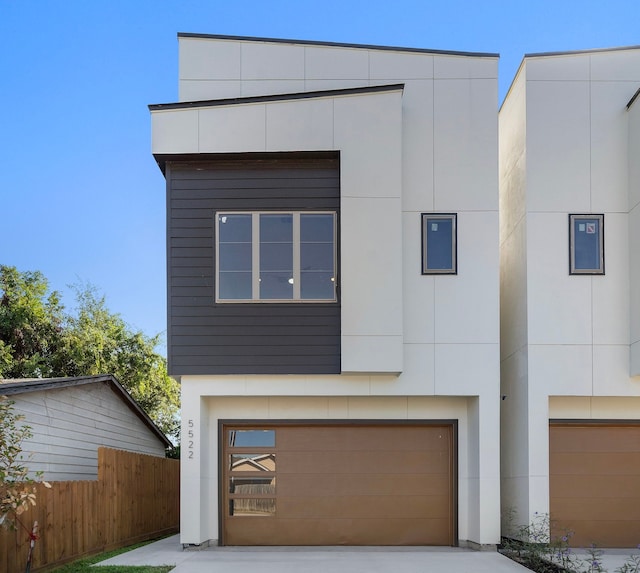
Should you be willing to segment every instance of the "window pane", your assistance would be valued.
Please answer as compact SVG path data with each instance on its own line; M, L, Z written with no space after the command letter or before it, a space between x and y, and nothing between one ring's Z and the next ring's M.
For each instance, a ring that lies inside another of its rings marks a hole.
M245 430L230 430L228 434L229 442L229 446L234 447L275 447L275 430L271 429L247 429Z
M301 272L301 299L330 300L335 300L335 284L333 272Z
M242 214L226 215L222 214L218 216L218 229L220 242L251 242L252 233L251 214Z
M272 453L252 454L231 454L229 459L230 467L230 471L237 472L274 472L276 467L275 460L275 454Z
M289 273L289 276L293 276L293 243L263 243L260 248L260 271L285 271Z
M220 299L252 299L252 275L250 271L247 272L219 272L218 295Z
M573 223L574 229L574 268L577 270L588 270L599 271L601 267L601 252L600 239L601 235L600 226L600 222L598 218L575 218Z
M219 267L221 271L251 271L252 265L252 253L251 244L235 243L223 243L219 245Z
M302 242L329 242L333 243L334 237L334 232L333 228L334 218L333 214L301 214L300 219L300 233Z
M292 242L293 238L293 216L290 214L262 214L260 217L260 242Z
M229 501L229 510L230 516L242 516L246 517L261 516L270 516L275 515L276 504L275 499L270 498L266 499L233 499Z
M300 245L301 271L320 270L329 271L333 271L334 267L334 249L332 243L304 243Z
M423 272L437 271L448 271L455 272L455 246L454 242L455 224L455 215L447 216L423 216L423 237L424 243L423 247L424 267Z
M276 494L275 485L276 477L270 477L266 478L252 477L247 478L241 477L231 476L229 482L229 493L244 495L268 495L272 496Z
M260 299L293 299L293 284L292 271L286 272L260 272Z

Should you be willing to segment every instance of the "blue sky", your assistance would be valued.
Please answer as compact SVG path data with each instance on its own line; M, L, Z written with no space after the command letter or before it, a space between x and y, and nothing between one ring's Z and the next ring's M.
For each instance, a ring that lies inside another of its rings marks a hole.
M0 0L0 264L15 265L21 270L41 270L50 281L51 287L63 292L65 304L73 306L73 297L66 285L90 282L106 295L108 307L135 328L152 335L165 331L166 324L164 180L150 153L150 122L147 104L177 101L177 32L188 32L299 39L451 50L500 53L500 96L502 100L525 53L640 45L640 2L636 0L459 0L437 1L423 0L370 1L350 0L245 0L241 2L214 0Z

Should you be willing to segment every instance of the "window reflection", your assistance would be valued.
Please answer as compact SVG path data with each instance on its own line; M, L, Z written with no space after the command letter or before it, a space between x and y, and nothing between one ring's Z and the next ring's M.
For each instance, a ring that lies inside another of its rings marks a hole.
M230 454L229 468L231 472L275 472L275 453L264 453L262 454Z
M229 501L229 516L270 516L275 515L276 504L274 498L256 499L233 499Z
M249 429L247 430L233 430L229 431L229 446L234 447L275 447L275 430L261 429Z
M275 477L263 478L252 477L250 478L231 476L229 483L229 493L244 495L275 495Z

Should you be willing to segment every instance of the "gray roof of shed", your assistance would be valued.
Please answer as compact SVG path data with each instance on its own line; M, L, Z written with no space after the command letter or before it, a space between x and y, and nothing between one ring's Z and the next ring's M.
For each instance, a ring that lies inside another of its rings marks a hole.
M141 420L158 438L167 447L171 447L171 442L114 376L110 375L102 375L71 377L24 379L0 379L0 395L10 396L24 393L44 391L82 385L101 383L106 384Z

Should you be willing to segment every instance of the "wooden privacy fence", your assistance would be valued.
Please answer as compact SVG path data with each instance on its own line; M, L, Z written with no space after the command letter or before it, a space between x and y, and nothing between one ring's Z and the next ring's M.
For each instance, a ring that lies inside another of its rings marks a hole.
M35 519L39 522L39 530L33 556L32 571L42 571L81 557L178 532L179 528L179 461L101 447L98 451L98 479L94 481L51 482L51 489L37 485L37 505L19 516L24 527L14 531L0 530L0 573L18 573L24 571L29 549L29 533Z

